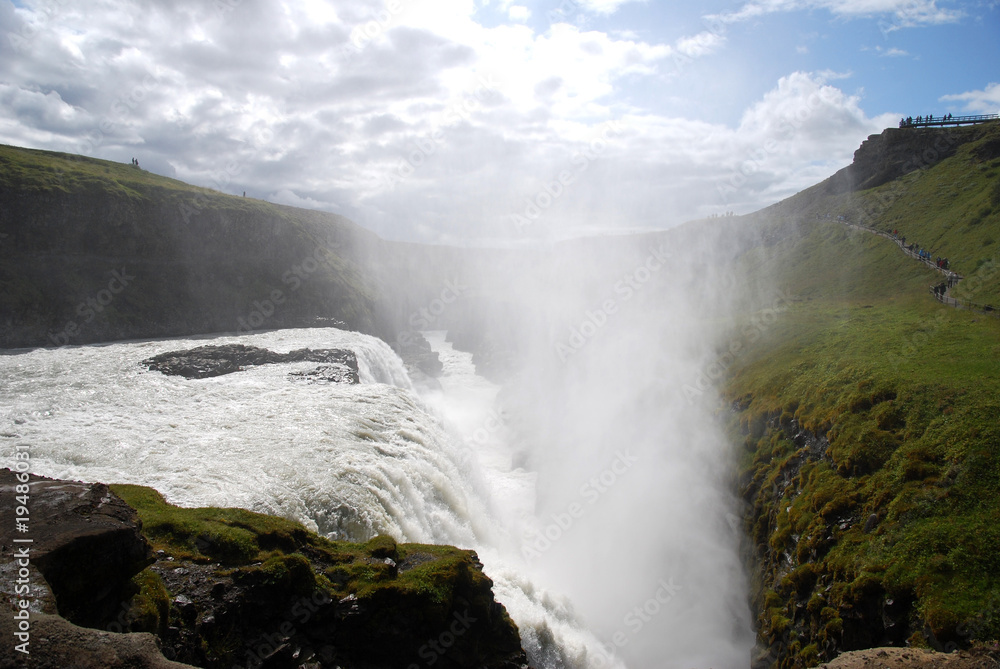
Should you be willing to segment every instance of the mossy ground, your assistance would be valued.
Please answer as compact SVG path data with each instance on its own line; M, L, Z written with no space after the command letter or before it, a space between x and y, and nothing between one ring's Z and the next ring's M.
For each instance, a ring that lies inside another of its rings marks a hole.
M740 444L739 469L754 520L750 533L759 558L755 597L762 640L783 645L780 666L813 666L836 651L880 643L963 644L1000 637L1000 319L937 304L927 290L941 276L902 254L893 242L835 222L842 215L881 229L895 229L952 261L952 268L970 278L979 272L982 280L974 282L974 302L1000 304L1000 271L993 270L994 239L1000 239L1000 206L993 200L1000 187L1000 161L981 148L1000 134L1000 129L937 165L871 191L818 198L777 208L761 225L774 244L754 250L744 258L748 273L773 281L795 298L772 326L732 364L724 393L734 409L730 415L733 438ZM825 453L811 453L795 435L804 431L830 440Z
M450 667L462 657L483 658L520 653L516 626L493 598L492 586L472 552L448 546L400 544L384 534L362 543L334 542L309 531L296 522L235 508L183 508L168 504L156 490L140 486L115 485L110 488L138 512L145 535L157 553L157 562L134 578L135 593L119 623L127 630L157 632L177 659L205 667L229 667L235 662L256 662L278 648L272 641L276 633L315 658L326 653L326 662L346 664L373 662L379 666L405 666L416 657L428 639L435 639L461 615L477 623L456 640L455 657L443 663Z
M177 560L188 560L199 563L218 563L234 572L259 572L264 582L307 593L318 587L331 596L340 598L353 594L363 598L389 587L399 593L416 594L438 603L448 602L457 573L468 565L470 552L456 547L419 544L397 544L391 537L380 535L365 543L335 542L313 533L294 521L235 508L182 508L167 503L159 492L146 486L114 485L111 489L137 511L143 523L143 532L155 551L161 550ZM387 558L400 564L412 556L420 556L421 563L400 573L383 561Z

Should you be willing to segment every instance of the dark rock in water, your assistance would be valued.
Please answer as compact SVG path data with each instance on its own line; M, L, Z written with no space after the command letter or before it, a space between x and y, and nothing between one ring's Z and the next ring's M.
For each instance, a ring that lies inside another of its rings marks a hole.
M439 377L443 371L443 366L437 353L433 351L428 341L420 332L404 332L397 337L396 341L392 343L392 347L404 362L408 372L416 370L428 377L435 378Z
M288 375L295 380L300 380L315 383L330 383L359 384L359 378L357 368L353 369L346 365L342 364L332 364L330 365L322 365L310 371L297 372L293 372Z
M278 353L262 348L240 344L209 345L187 350L165 353L144 360L140 363L152 371L158 371L168 375L177 375L192 379L208 378L240 371L251 366L305 361L327 363L329 370L324 367L318 368L315 373L324 381L355 384L359 382L357 358L353 351L340 349L300 349L285 353ZM338 374L333 372L334 367L338 369Z

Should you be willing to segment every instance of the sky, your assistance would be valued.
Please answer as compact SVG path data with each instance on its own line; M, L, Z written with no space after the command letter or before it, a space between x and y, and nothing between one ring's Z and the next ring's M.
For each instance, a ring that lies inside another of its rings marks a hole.
M389 239L456 245L497 245L670 227L692 219L758 210L822 180L848 164L865 137L897 125L901 116L997 113L1000 109L1000 2L928 0L728 0L682 3L634 0L141 0L134 1L0 0L0 143L81 154L128 163L134 156L144 169L219 191L341 214Z

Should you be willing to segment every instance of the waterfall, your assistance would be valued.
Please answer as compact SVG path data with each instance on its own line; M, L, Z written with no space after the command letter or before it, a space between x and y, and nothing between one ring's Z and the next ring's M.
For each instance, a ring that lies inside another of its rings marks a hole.
M400 360L384 342L361 334L333 329L306 329L237 336L122 343L13 352L0 356L0 374L6 381L0 392L0 442L11 451L16 443L29 445L33 473L58 478L147 485L156 488L172 503L187 506L235 506L291 518L330 538L361 541L383 532L405 542L442 543L477 549L498 595L517 623L533 665L539 667L592 667L601 645L575 618L567 601L535 582L521 557L518 523L534 511L534 476L513 467L494 404L497 389L475 375L469 355L453 351L440 334L430 336L447 363L442 393L417 395ZM352 386L302 382L288 373L310 369L313 363L266 365L215 378L192 380L146 371L139 361L160 353L208 344L242 343L281 352L302 348L349 348L357 354L361 384Z

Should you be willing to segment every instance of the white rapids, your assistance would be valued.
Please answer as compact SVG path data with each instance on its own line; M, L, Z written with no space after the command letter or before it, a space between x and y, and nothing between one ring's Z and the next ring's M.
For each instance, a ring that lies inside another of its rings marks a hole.
M501 600L517 623L530 660L537 668L599 668L622 665L601 652L599 641L575 619L567 603L534 582L519 553L522 523L531 523L535 500L534 476L514 467L501 410L496 404L497 387L476 375L470 355L454 350L440 331L426 334L445 365L440 390L416 392L398 356L382 341L365 335L330 328L287 330L248 335L117 343L105 345L12 351L0 353L0 444L9 459L18 444L30 447L30 472L56 478L148 485L157 489L171 502L183 506L235 506L291 518L333 539L364 540L382 532L405 542L444 543L477 550ZM215 378L192 380L147 371L139 361L169 351L224 343L242 343L284 352L300 348L349 348L357 354L361 384L352 386L294 381L288 373L314 368L316 363L266 365Z

